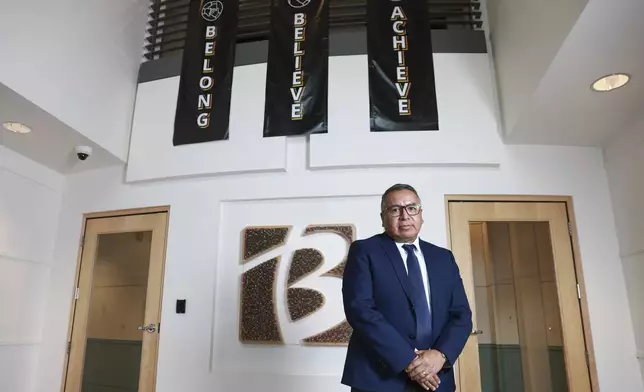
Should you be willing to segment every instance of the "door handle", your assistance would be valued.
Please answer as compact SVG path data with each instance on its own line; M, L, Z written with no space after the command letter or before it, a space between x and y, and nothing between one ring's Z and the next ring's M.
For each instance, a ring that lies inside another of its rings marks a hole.
M473 335L481 335L483 334L483 330L478 330L479 329L475 330L471 330L473 331L469 334L472 336Z
M156 325L154 324L150 324L146 326L138 326L137 329L138 330L147 332L152 333L156 332Z

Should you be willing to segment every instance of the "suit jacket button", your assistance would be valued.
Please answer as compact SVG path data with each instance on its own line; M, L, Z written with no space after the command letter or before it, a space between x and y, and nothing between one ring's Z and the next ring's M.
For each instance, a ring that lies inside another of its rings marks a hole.
M412 304L411 309L413 311L415 311L415 308Z
M409 337L411 340L415 340L416 338L416 336L412 334L410 334Z

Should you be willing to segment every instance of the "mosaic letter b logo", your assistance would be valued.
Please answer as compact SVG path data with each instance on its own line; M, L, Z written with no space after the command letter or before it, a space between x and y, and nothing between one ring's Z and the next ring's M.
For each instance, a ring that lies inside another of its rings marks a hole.
M276 285L281 255L265 261L243 273L241 281L240 340L245 343L265 343L280 344L284 343L279 320L276 313L276 290L280 289ZM302 279L318 270L324 264L324 256L318 249L310 248L294 250L286 281L286 299L288 313L291 321L297 321L310 315L324 306L324 295L318 291L310 288L290 287ZM285 245L291 226L275 226L273 227L246 227L242 233L242 263L246 263L272 250ZM347 321L345 320L331 328L303 339L303 343L311 345L343 345L348 343L352 331ZM353 225L309 225L304 231L303 236L321 233L333 233L343 237L349 245L355 238L355 229ZM346 258L340 263L320 276L342 279Z

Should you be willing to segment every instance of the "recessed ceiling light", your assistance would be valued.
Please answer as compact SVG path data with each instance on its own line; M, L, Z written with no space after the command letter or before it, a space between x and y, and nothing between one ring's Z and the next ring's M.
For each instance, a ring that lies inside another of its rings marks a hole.
M630 75L622 73L617 73L615 74L607 75L597 80L593 83L591 87L594 91L601 92L606 92L614 90L623 86L628 83L630 79Z
M4 128L12 132L20 134L25 134L31 132L31 128L23 124L14 122L5 122L3 125Z

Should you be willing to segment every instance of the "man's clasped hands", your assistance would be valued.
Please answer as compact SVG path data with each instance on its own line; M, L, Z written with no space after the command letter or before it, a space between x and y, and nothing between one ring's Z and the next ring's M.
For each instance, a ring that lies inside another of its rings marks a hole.
M416 350L416 358L410 363L406 369L408 376L413 380L419 384L426 390L436 391L440 383L440 380L437 373L442 369L445 363L445 360L442 354L436 350Z

